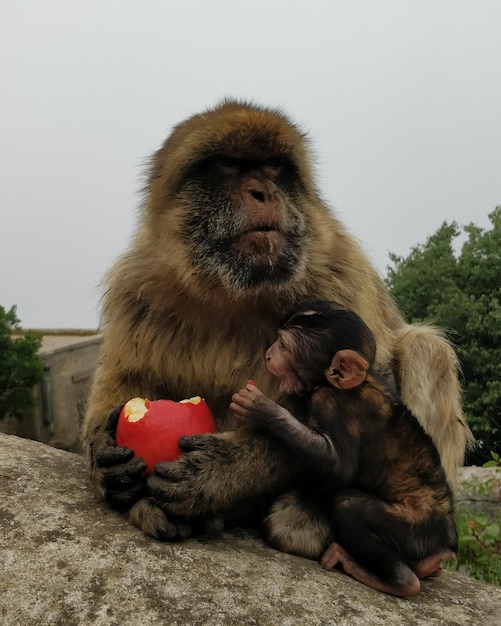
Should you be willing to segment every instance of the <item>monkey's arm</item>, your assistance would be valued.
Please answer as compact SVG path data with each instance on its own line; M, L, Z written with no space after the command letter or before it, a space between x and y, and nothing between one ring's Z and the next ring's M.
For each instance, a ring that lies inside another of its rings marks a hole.
M233 396L230 408L240 422L259 426L266 429L286 445L288 449L317 471L338 474L342 471L346 474L346 468L354 465L347 460L342 461L339 449L334 443L328 432L313 429L297 420L288 410L263 395L255 385L250 384ZM315 408L319 403L312 399ZM355 442L352 443L351 449L355 448Z
M144 475L146 465L142 459L135 457L131 448L117 447L115 437L116 429L121 408L126 401L141 394L141 388L133 382L133 377L121 377L116 363L124 360L126 355L122 353L112 359L109 355L113 352L105 339L101 350L100 361L95 373L93 385L88 399L86 415L82 427L82 444L89 468L91 480L97 491L115 508L123 510L127 509L143 495L146 489L146 479Z
M254 503L262 503L264 497L275 495L291 487L302 469L286 448L263 431L254 431L244 428L222 433L180 437L179 444L184 453L178 461L159 463L147 482L152 504L162 510L169 519L202 517L214 514L231 512L238 507L252 507Z
M299 421L288 411L276 404L277 409L270 417L266 429L284 442L289 449L311 467L322 473L339 474L343 467L340 454L328 433L314 430Z

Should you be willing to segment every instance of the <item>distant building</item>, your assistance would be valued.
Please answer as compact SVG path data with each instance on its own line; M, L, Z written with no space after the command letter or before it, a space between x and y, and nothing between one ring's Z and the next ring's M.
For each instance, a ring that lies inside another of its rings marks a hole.
M43 337L43 341L39 354L44 364L44 374L42 382L35 388L36 402L35 408L21 418L8 416L0 422L0 431L40 441L74 451L81 451L79 436L92 376L96 367L102 338L98 331L76 330L39 330Z

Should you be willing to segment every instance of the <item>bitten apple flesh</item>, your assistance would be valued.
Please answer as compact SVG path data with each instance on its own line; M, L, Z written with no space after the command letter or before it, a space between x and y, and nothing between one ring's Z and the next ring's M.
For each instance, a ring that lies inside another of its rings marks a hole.
M209 432L215 432L216 426L212 413L203 399L198 396L179 402L168 400L151 401L143 398L133 398L124 405L120 414L116 432L116 442L118 446L124 446L132 449L136 457L142 457L147 465L146 473L151 473L158 462L176 460L182 453L178 445L179 438L183 435L203 434Z

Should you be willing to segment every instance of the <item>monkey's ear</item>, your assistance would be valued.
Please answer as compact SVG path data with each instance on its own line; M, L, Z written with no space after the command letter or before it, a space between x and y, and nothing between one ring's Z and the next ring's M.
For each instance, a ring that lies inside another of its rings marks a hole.
M335 387L342 389L350 389L356 387L364 382L369 366L368 362L357 352L352 350L339 350L334 356L330 366L325 373L329 383Z

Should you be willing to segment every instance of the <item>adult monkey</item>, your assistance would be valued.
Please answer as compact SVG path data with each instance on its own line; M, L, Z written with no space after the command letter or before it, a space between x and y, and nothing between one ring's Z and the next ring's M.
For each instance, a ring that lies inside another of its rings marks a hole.
M383 370L396 363L402 398L434 440L452 485L471 434L462 416L455 351L431 326L407 326L358 244L323 204L313 182L307 138L282 113L234 101L227 101L179 124L152 159L140 225L131 247L109 272L103 310L103 343L83 429L83 443L89 457L92 482L112 505L129 511L129 520L153 537L170 538L189 533L185 520L241 509L268 495L282 494L297 483L294 460L270 435L235 428L228 409L232 395L251 375L265 395L283 404L276 381L268 374L263 355L275 336L282 313L306 298L335 300L357 312L375 334L377 346L376 367ZM177 400L198 394L204 397L215 414L221 433L183 439L186 454L174 464L162 464L146 483L141 473L145 466L128 449L115 446L114 435L117 413L109 410L136 395ZM275 504L266 526L274 535L273 525L291 525L290 539L282 548L308 556L320 556L327 540L326 520L317 520L315 511L303 512L293 494Z

